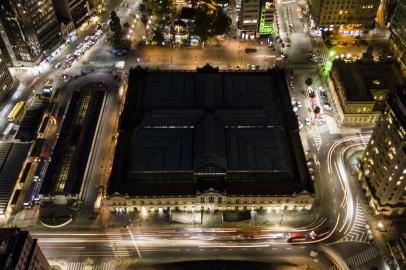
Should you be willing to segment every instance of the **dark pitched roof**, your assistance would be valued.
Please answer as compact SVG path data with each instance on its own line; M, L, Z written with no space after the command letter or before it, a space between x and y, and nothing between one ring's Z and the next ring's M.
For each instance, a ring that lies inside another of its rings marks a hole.
M118 191L122 193L139 194L154 188L147 187L157 181L161 189L165 183L181 181L184 188L186 181L190 186L187 190L200 188L194 183L196 175L209 175L205 170L218 170L219 174L234 174L229 179L235 178L239 174L252 175L249 179L272 183L284 182L283 192L300 192L304 190L311 191L306 170L303 151L297 129L297 121L292 112L291 104L282 71L254 72L246 73L220 72L207 66L197 72L169 72L134 70L130 71L130 84L123 115L121 119L121 125L126 127L120 134L111 183L111 193ZM167 193L169 189L165 189L157 192ZM273 186L276 195L278 187ZM132 114L137 116L135 122Z
M23 143L13 144L15 143L0 143L0 214L3 214L5 211L8 203L19 175L29 151L31 144Z

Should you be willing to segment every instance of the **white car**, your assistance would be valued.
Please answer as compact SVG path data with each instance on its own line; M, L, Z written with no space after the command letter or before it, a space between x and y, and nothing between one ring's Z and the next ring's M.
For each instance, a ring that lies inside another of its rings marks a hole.
M305 124L308 125L310 125L310 118L307 117L305 120Z
M296 106L294 106L293 109L294 112L297 112L298 111L298 107Z
M299 121L298 120L299 129L302 129L303 127L303 123Z
M300 101L297 101L297 105L299 108L303 106L302 105Z
M327 104L324 104L323 107L328 110L331 110L331 106Z

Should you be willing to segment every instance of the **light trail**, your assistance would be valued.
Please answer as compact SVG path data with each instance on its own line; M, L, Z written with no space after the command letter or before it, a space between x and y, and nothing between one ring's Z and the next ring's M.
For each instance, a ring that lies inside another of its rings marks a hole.
M137 245L135 240L129 228L128 231L132 239L132 241L136 249L138 255L141 260L142 258L142 257Z

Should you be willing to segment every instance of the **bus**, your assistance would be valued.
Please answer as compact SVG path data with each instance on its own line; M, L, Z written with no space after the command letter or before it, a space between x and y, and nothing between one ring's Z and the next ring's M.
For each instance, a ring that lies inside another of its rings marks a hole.
M36 181L37 182L42 180L42 179L45 174L46 169L47 165L47 163L46 159L42 158L40 162L39 163L34 175L34 181Z
M2 135L3 135L3 139L6 140L11 132L14 126L14 123L9 123L4 131Z
M100 211L102 199L103 199L104 185L103 187L102 185L98 187L97 195L94 205L94 212L97 213Z
M300 232L289 232L287 237L286 240L288 242L292 242L305 241L307 239L306 232L302 231Z
M26 208L30 208L32 206L35 192L36 186L36 182L33 181L30 185L24 198L23 205Z
M25 105L25 101L19 101L14 107L10 113L9 114L7 118L10 122L14 121L21 112L23 109Z

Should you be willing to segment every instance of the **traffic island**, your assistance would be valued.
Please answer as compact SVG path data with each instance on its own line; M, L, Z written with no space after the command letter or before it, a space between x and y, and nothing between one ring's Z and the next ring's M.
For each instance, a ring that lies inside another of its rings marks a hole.
M39 220L42 225L49 228L59 228L67 225L72 222L72 216L67 205L58 205L51 203L46 203L43 208L42 206L40 209Z

